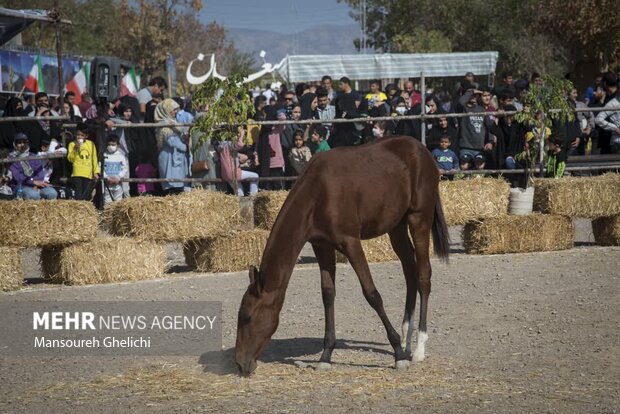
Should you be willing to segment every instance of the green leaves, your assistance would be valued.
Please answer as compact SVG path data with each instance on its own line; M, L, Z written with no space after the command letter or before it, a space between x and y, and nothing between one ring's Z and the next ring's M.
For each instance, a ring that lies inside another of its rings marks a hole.
M573 86L571 81L546 75L542 77L543 81L542 85L531 84L525 95L521 98L525 106L529 107L529 110L525 110L515 115L515 120L528 125L551 127L552 121L557 120L562 122L566 122L574 120L574 113L566 98Z
M525 165L526 171L528 171L528 185L531 180L535 166L540 157L541 145L544 149L546 128L551 128L553 121L568 122L574 120L575 115L566 97L573 87L571 81L546 75L542 77L543 82L541 85L531 84L529 89L521 98L524 105L524 110L516 114L514 118L517 122L534 127L533 131L534 137L526 143L524 151L517 155L517 160Z
M254 114L255 110L248 92L251 85L241 83L244 77L242 73L237 72L224 80L213 78L198 86L193 95L193 102L199 111L205 112L197 118L193 130L201 131L198 147L203 144L210 138L225 141L236 141L238 137L238 129L241 124L245 124L250 117Z

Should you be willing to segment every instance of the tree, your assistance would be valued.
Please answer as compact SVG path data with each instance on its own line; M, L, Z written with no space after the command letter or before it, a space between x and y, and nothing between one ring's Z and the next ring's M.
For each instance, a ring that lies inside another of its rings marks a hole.
M526 75L534 71L561 76L576 63L570 51L581 51L585 45L594 55L618 56L620 30L618 26L618 9L613 0L593 0L586 5L582 2L567 3L560 0L456 0L439 2L428 0L366 0L368 46L379 52L391 51L406 52L435 51L455 51L459 52L489 50L497 50L500 55L498 70L509 69ZM350 15L357 21L361 20L360 6L361 0L337 0L351 7ZM572 38L580 39L579 48L575 47ZM566 33L573 30L577 33Z
M100 39L112 39L116 37L115 30L117 19L117 5L115 0L64 0L60 3L61 11L61 17L72 21L72 25L62 25L62 46L63 52L90 55L107 54L107 43ZM24 45L50 50L55 50L55 28L53 24L41 22L35 22L30 28L22 32L22 41ZM19 2L19 7L23 9L49 9L53 6L50 0L24 0ZM16 2L9 0L0 0L0 7L14 8Z
M184 74L189 63L200 53L208 54L215 53L218 64L218 72L224 75L235 72L252 70L254 65L251 57L237 52L233 43L226 40L226 30L215 22L204 24L199 21L197 16L202 7L201 0L62 0L61 5L62 17L72 20L73 25L63 25L62 46L63 52L94 56L99 55L111 55L136 64L141 70L143 83L156 74L164 74L167 55L171 54L175 57L179 75L178 88L186 94L189 90ZM55 51L55 29L52 24L35 23L34 27L24 32L22 42L26 45ZM46 9L50 7L50 0L25 0L19 4L23 8ZM0 0L0 6L15 7L10 1Z
M526 189L534 177L534 169L538 159L542 172L545 141L545 134L546 128L551 128L554 120L563 123L573 121L575 116L566 96L573 87L572 83L568 80L544 75L541 87L533 83L522 98L526 109L515 114L515 120L525 125L533 127L534 138L530 141L525 143L525 147L522 153L516 155L516 159L524 164L526 172Z

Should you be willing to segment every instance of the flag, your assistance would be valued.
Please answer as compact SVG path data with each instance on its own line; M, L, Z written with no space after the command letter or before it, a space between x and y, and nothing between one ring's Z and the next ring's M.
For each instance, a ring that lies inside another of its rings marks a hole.
M65 88L65 92L71 91L75 93L75 99L74 104L79 104L81 101L81 94L88 91L89 82L90 76L90 64L86 62L78 72L67 84Z
M137 94L140 82L140 76L136 74L135 68L131 68L133 69L128 70L124 77L122 78L121 83L120 97L128 95L130 96L134 96Z
M40 92L45 92L45 87L43 77L41 61L41 57L37 56L35 60L34 64L25 82L25 88L35 93Z

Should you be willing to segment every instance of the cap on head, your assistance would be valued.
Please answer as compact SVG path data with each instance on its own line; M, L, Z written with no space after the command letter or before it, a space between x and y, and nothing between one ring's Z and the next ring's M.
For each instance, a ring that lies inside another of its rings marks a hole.
M25 141L29 141L29 139L27 135L22 132L18 132L14 137L14 142Z

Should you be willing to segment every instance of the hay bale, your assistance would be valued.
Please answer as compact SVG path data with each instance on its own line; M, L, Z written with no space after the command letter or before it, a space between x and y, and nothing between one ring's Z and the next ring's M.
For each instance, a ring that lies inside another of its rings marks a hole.
M240 217L239 198L221 193L201 190L195 190L181 195L162 197L137 197L125 199L111 204L104 214L104 223L109 232L116 236L126 236L156 242L184 242L193 239L228 233L239 225Z
M271 230L288 194L288 191L260 191L254 198L254 217L256 226L262 229Z
M534 209L545 214L555 214L576 217L596 218L620 214L620 174L606 174L595 177L566 177L558 179L536 179L534 185L535 190L534 199Z
M376 263L392 261L396 261L400 260L392 248L388 233L376 238L366 240L362 240L362 247L364 251L366 259L368 263ZM338 251L336 251L336 259L337 263L348 263L346 256ZM431 241L429 247L430 256L434 257L434 250L431 236Z
M224 235L193 240L189 241L184 244L184 254L188 265L202 272L232 272L246 270L251 266L258 266L269 235L268 231L260 229L256 229L250 231L234 232Z
M0 246L0 291L13 291L22 288L24 276L22 266L22 248Z
M155 243L143 242L121 237L103 237L94 239L90 242L61 247L56 246L42 249L40 259L43 274L50 282L79 285L107 283L158 278L163 276L166 266L166 253L164 247Z
M467 222L463 230L463 242L466 252L470 254L491 254L529 252L562 250L572 248L574 240L575 228L571 218L557 215L544 215L536 213L522 216L514 215L506 215Z
M488 178L476 177L476 178L452 181L441 181L439 186L440 194L444 212L448 226L461 225L470 220L489 217L493 217L507 213L510 185L503 179Z
M620 246L620 214L617 215L597 218L592 221L592 227L595 240L597 244L605 246Z
M92 202L69 200L43 200L39 201L29 200L16 200L14 201L0 203L0 217L2 217L2 224L0 228L0 245L23 247L40 247L52 245L64 245L92 240L97 234L99 219L98 214Z

